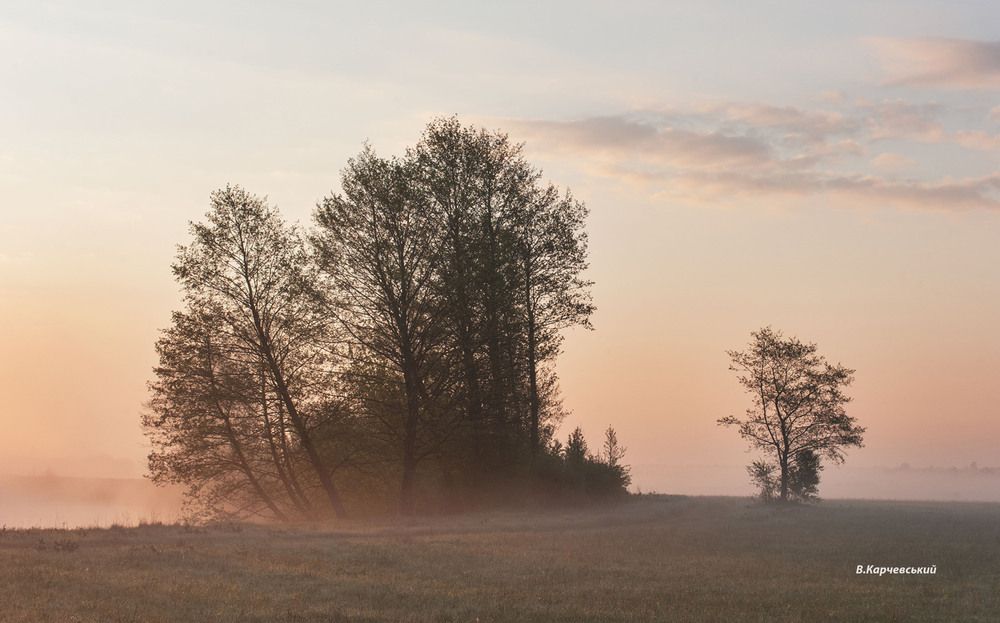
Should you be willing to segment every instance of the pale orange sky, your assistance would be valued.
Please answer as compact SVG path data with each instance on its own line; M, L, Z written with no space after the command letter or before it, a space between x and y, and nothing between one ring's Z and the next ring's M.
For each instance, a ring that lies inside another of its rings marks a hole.
M0 471L79 470L90 457L94 472L142 474L146 451L138 420L155 357L153 343L180 301L169 270L176 244L187 243L187 222L203 217L211 191L232 182L271 199L289 219L308 224L315 201L338 187L339 171L367 139L382 154L400 153L435 115L458 113L461 121L507 130L550 181L568 187L588 205L595 331L571 330L558 369L566 406L572 411L559 436L581 424L596 448L607 425L615 426L633 464L742 465L751 460L734 431L718 427L715 420L748 407L724 351L744 347L752 330L768 325L818 345L821 355L857 370L849 412L868 428L865 448L847 453L849 466L1000 466L1000 244L1000 45L992 28L1000 16L991 4L943 8L932 2L899 16L889 4L849 3L817 10L784 7L779 21L735 4L588 3L532 9L533 20L515 19L526 7L434 4L391 12L373 6L344 15L316 6L264 3L234 12L184 1L166 10L96 2L84 10L71 3L15 4L0 11L0 78L6 86L0 101L0 323L5 330L0 359ZM669 491L669 482L636 484Z

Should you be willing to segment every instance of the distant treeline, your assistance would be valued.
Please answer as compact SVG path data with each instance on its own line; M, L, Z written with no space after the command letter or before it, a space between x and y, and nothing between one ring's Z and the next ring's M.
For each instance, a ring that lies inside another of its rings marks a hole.
M960 474L964 475L973 474L981 474L987 476L1000 475L1000 467L979 467L976 462L972 462L970 465L961 467L954 466L948 467L937 467L933 466L919 467L911 467L907 462L893 468L882 468L886 471L907 473L909 472L931 474Z
M602 498L622 493L630 481L613 428L608 428L601 452L591 453L579 428L562 445L554 436L563 414L554 365L565 328L587 326L594 308L583 272L587 266L586 207L567 193L545 183L505 134L463 126L454 118L432 120L418 144L399 158L384 159L367 146L342 172L342 192L320 200L309 231L288 225L267 201L233 185L214 192L205 222L191 225L192 242L180 247L173 271L183 290L185 303L155 345L160 357L143 426L153 445L148 464L153 481L185 484L192 501L209 512L290 520L385 512L450 512L486 506Z

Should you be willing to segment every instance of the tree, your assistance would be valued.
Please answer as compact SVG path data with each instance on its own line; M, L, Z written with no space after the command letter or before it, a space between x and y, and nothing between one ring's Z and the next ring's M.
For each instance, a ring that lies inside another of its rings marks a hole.
M284 224L275 208L236 186L216 191L205 222L190 226L194 241L179 250L174 272L184 291L186 307L157 345L161 358L145 428L155 444L149 466L159 480L179 479L221 504L284 519L320 517L328 508L343 517L340 489L383 507L398 482L398 508L405 515L416 511L418 492L455 504L519 494L562 470L566 456L551 450L555 427L564 415L555 368L564 330L576 324L590 328L590 283L581 277L587 266L586 207L568 192L541 183L541 172L527 163L521 148L501 132L462 126L455 117L431 120L417 145L399 158L380 158L368 145L342 172L342 191L320 201L309 237ZM606 465L587 453L581 432L575 433L580 465L618 468L614 447Z
M601 451L596 455L591 454L582 429L578 427L568 436L565 446L552 443L553 451L562 453L562 468L560 476L562 480L562 494L572 498L599 499L610 499L626 493L631 480L629 467L622 464L626 449L618 443L614 428L609 426L605 434L605 440Z
M799 450L795 455L789 480L789 493L793 498L805 501L818 499L819 472L822 468L819 457L814 450L807 449Z
M436 284L442 299L448 302L443 318L459 370L467 420L471 427L470 466L494 475L508 467L518 438L524 431L526 397L524 393L523 318L517 235L524 213L531 202L538 175L524 159L519 146L512 143L505 134L461 125L455 117L436 119L429 123L419 143L408 155L418 166L422 185L430 204L442 219L438 266L440 277Z
M605 441L603 447L602 458L606 464L613 467L619 465L621 460L624 456L627 449L619 444L616 432L613 427L609 426L605 434Z
M447 305L443 319L460 374L460 389L473 436L470 444L476 465L492 474L505 469L514 454L526 446L535 454L545 447L555 422L562 416L552 362L559 352L562 330L576 324L588 327L593 308L588 290L591 284L580 276L587 267L586 207L568 193L540 183L541 173L525 160L521 145L512 143L506 134L462 126L455 117L434 119L427 127L418 146L407 155L416 164L428 200L441 219L438 267L440 279L435 283Z
M309 490L316 483L339 518L346 515L333 474L342 457L332 456L345 415L332 392L335 386L334 363L331 359L329 325L316 304L315 278L300 234L283 223L276 209L240 188L228 186L213 193L206 223L191 224L192 244L180 247L173 270L183 289L187 312L174 315L174 325L157 344L162 364L155 370L158 380L152 384L152 415L144 420L155 444L150 460L153 477L178 478L197 487L242 473L250 489L280 520L286 518L275 496L264 484L279 481L290 506L305 516L312 515ZM212 452L200 447L199 431L210 432L217 443ZM232 453L232 460L203 463L205 458L222 458Z
M571 465L577 465L582 464L589 458L589 449L581 428L578 425L568 437L567 442L563 451L566 462Z
M519 289L523 293L524 323L529 409L529 442L533 453L542 447L542 417L543 395L540 374L544 372L543 365L558 356L562 337L559 330L578 324L592 330L589 318L594 309L588 289L592 283L579 277L587 267L587 237L584 228L587 210L583 204L574 200L568 191L561 197L553 185L537 190L521 217L517 238L521 278Z
M813 450L800 450L793 458L789 468L788 485L788 499L802 501L817 501L818 497L819 472L822 468L819 457ZM766 460L755 460L747 469L751 482L758 490L758 497L765 502L771 502L777 498L780 487L780 478L776 475L777 466L774 462Z
M752 339L745 351L726 351L731 359L730 369L738 373L738 380L752 397L753 403L743 420L731 415L717 421L722 426L735 426L742 437L750 442L752 448L764 450L774 462L767 460L755 462L750 469L752 479L760 488L763 496L775 488L779 500L786 501L791 497L815 496L820 457L824 457L836 463L843 463L845 449L852 446L862 447L865 429L856 424L856 419L847 415L844 406L851 400L843 391L853 380L854 371L839 364L833 366L817 353L817 346L794 338L785 339L780 332L767 327L751 333ZM778 474L777 481L772 481L775 468Z
M775 500L778 484L775 474L776 467L774 463L766 460L755 460L746 468L752 484L757 488L758 492L757 498L765 502L771 502Z
M287 521L286 505L277 497L273 480L262 474L258 439L261 433L253 399L255 380L253 373L233 360L218 335L221 331L219 316L192 311L188 313L174 312L172 325L155 345L161 362L155 370L157 379L150 384L151 398L143 422L154 448L149 457L151 478L157 482L172 482L189 485L188 494L211 512L236 511L239 515L254 516L265 510L275 519Z
M405 516L414 513L417 465L444 441L456 418L445 415L441 403L451 383L443 348L442 299L434 292L442 220L425 197L415 175L413 160L382 160L368 147L342 171L342 193L323 199L314 215L318 228L312 238L322 269L329 275L337 301L332 312L344 328L357 362L350 372L356 388L367 387L358 397L365 412L377 419L401 461L400 510ZM389 388L388 394L370 391L376 387ZM382 378L356 378L361 374Z
M620 463L625 455L627 448L619 444L616 432L613 427L609 426L606 431L602 455L603 462L617 477L622 489L626 489L631 483L631 476L629 467Z

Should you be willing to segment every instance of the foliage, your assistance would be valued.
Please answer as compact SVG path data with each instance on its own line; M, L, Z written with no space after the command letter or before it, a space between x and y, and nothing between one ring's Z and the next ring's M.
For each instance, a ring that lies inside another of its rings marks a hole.
M557 493L587 499L600 499L619 496L625 493L631 481L628 467L620 463L626 449L618 445L614 429L610 426L606 432L605 449L611 448L611 452L598 456L591 455L581 427L577 427L569 436L564 446L553 446L553 451L562 451L561 490Z
M342 175L343 194L325 198L316 211L317 230L312 238L322 270L329 276L336 302L331 314L344 329L353 358L347 375L356 391L356 404L378 430L388 452L401 459L400 510L408 515L414 511L417 464L440 446L460 419L447 409L452 381L444 341L443 314L446 302L432 291L438 278L436 252L441 222L416 181L415 163L381 159L368 147L356 159L352 159Z
M822 468L819 457L813 450L805 449L796 453L792 466L789 481L789 494L791 498L803 501L813 501L818 500L818 485L820 480L819 473Z
M758 489L758 498L765 502L771 502L775 500L780 486L779 480L775 476L777 468L774 463L762 460L755 460L746 468L752 484Z
M551 185L541 186L541 174L525 160L520 145L513 144L505 134L462 126L455 117L432 120L418 145L407 153L407 159L417 171L428 210L441 219L436 250L437 279L433 280L441 304L441 318L456 377L454 393L465 422L457 437L467 453L457 466L471 486L479 488L497 477L505 478L518 471L516 464L525 445L538 454L563 415L553 364L562 337L559 331L573 325L589 326L590 303L589 284L579 276L586 267L585 207L567 194L560 196Z
M564 451L564 457L567 464L581 464L585 462L589 455L589 450L583 433L581 427L576 427L569 436L566 443Z
M346 514L345 494L356 508L384 508L393 488L400 513L477 505L487 496L514 499L538 488L570 489L625 490L630 480L613 432L606 460L591 458L579 429L563 453L552 449L553 432L564 415L554 365L564 330L576 324L590 329L590 283L581 277L587 266L586 207L542 178L505 134L461 125L454 117L429 123L419 143L401 158L383 159L368 145L342 170L341 192L322 199L314 213L315 227L306 234L284 224L276 208L236 186L215 191L205 222L191 225L192 243L180 247L174 273L183 289L185 305L156 345L160 356L144 426L151 440L150 473L155 481L187 483L192 497L212 512L286 520Z
M801 450L795 456L789 470L787 499L795 501L818 501L819 472L822 468L818 455L810 450ZM778 473L778 467L775 463L763 460L755 460L747 469L751 482L758 490L757 497L765 502L772 502L779 499L781 483Z
M770 497L771 477L767 464L777 470L777 499L785 501L793 497L808 499L816 496L820 458L825 457L837 463L843 462L845 447L862 447L865 429L857 425L855 418L847 416L844 406L851 400L842 390L852 382L854 371L839 365L832 365L818 355L816 344L805 344L794 338L784 339L781 333L767 327L753 333L749 347L743 351L727 351L732 361L730 369L737 372L739 381L752 396L753 404L743 420L731 415L717 421L722 426L736 426L741 436L749 441L752 447L764 450L775 463L762 462L750 466L750 477L760 489L762 497Z
M186 311L177 313L157 344L160 362L150 387L152 397L143 423L154 445L149 458L152 479L190 484L192 495L209 508L247 516L268 512L273 518L314 517L319 511L316 490L321 491L328 508L341 517L346 513L332 475L349 436L344 431L345 412L338 407L329 325L318 312L308 256L298 231L285 225L274 208L237 186L214 192L205 223L191 224L192 244L179 247L174 272L183 289Z

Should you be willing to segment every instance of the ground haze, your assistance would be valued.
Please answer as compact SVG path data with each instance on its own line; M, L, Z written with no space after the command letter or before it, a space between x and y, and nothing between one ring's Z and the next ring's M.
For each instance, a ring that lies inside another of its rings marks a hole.
M619 506L585 510L490 514L369 523L358 521L288 528L231 524L211 527L151 526L84 531L7 530L0 539L0 601L5 608L0 621L730 621L989 620L999 611L1000 504L826 501L816 505L787 507L762 506L740 498L642 496ZM857 574L857 567L936 567L936 575Z

